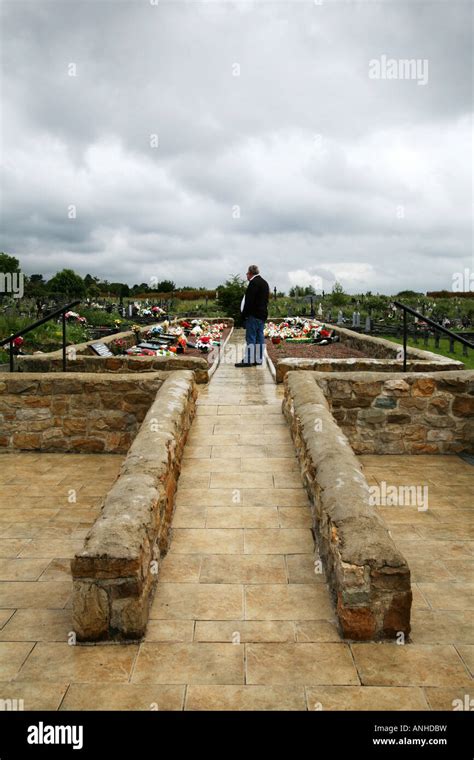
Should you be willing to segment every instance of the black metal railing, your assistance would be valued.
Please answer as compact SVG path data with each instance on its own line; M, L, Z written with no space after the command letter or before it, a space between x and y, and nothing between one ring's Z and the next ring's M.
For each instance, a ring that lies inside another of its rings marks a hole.
M421 320L435 329L435 345L439 347L439 333L445 334L449 337L450 345L450 352L453 352L454 342L457 341L463 345L463 355L467 357L467 348L474 348L474 344L469 341L461 335L455 333L419 312L412 308L398 301L393 301L394 305L403 311L403 371L406 373L407 353L408 320L406 315L410 314Z
M14 372L14 345L13 341L17 338L21 337L47 322L61 315L62 321L62 349L63 371L67 371L66 352L66 323L65 314L73 307L82 302L79 299L59 308L37 321L4 339L0 341L0 347L5 345L10 344L9 355L9 362L10 372Z

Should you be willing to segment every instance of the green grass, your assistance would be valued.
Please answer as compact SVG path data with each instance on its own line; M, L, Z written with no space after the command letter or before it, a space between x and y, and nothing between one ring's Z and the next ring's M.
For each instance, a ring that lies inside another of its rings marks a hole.
M435 347L433 338L430 338L428 346L425 346L421 338L418 343L414 342L413 338L408 338L407 346L429 351L457 361L462 361L467 369L474 369L474 350L468 348L468 357L462 356L462 344L454 342L455 353L449 353L449 339L441 338L439 348ZM403 344L403 338L387 335L378 336L399 344Z
M50 352L62 348L62 325L55 322L47 322L26 335L22 350L27 353L32 353L36 351ZM33 320L28 317L21 317L0 315L0 338L5 338L12 334L16 333L31 324ZM80 325L68 323L66 330L66 339L68 344L74 344L82 342L88 338L84 329ZM0 363L6 363L9 359L9 351L4 348L0 348Z

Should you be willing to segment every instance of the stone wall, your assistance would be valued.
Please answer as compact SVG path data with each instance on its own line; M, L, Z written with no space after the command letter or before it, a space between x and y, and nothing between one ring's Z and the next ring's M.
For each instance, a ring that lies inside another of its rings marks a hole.
M297 451L304 483L310 499L314 531L318 545L319 555L325 566L329 587L333 595L342 632L345 638L360 640L390 639L410 632L410 614L412 598L409 569L406 561L393 542L383 521L369 501L369 489L359 463L346 438L333 418L321 387L310 373L292 372L285 379L285 394L283 408Z
M156 372L145 376L121 376L60 373L50 374L5 374L0 380L0 450L24 450L126 453L159 389L168 375Z
M125 374L137 372L166 372L182 370L193 370L197 383L207 383L209 378L209 365L206 359L198 357L182 357L123 356L105 357L77 354L76 358L67 360L67 372L98 373L110 373ZM18 368L20 372L62 372L62 358L36 354L31 356L18 357Z
M474 371L415 373L393 373L383 376L375 372L333 373L314 373L310 375L323 391L334 417L347 437L356 453L399 454L403 453L444 454L474 451Z
M397 358L404 347L391 341L374 336L363 334L335 325L327 325L339 335L341 343L369 354L371 358L333 359L324 358L307 359L289 358L279 360L275 368L267 354L267 360L277 383L283 383L287 373L294 370L302 370L324 372L352 372L356 371L399 372L403 370L403 359ZM414 372L454 371L465 369L462 361L447 358L439 354L407 346L407 371ZM274 322L285 321L276 318Z
M123 340L127 349L136 344L136 337L134 332L130 330L128 331L120 332L99 338L68 346L68 351L72 351L77 355L84 355L91 356L90 345L99 342L108 345L118 339ZM34 354L35 358L41 356L48 358L62 359L62 349L52 352L41 354ZM232 318L223 317L221 318L207 318L208 323L220 322L225 321L229 326L233 327L234 321ZM150 329L160 324L160 322L154 322L151 324L140 327L140 336L143 336ZM170 324L173 325L186 318L185 317L171 320ZM20 356L15 359L20 363L29 357L24 359Z
M152 357L146 356L142 357L126 356L102 357L92 354L90 345L98 342L109 345L118 339L123 341L127 349L136 344L136 338L133 330L110 335L97 340L93 340L78 344L68 346L67 371L72 372L124 373L135 372L164 372L186 370L190 369L194 371L196 382L201 383L207 383L215 370L220 360L221 352L217 351L215 360L211 366L205 358L198 357L180 356L169 357L163 356ZM40 353L15 357L16 368L21 372L63 372L62 349L48 353ZM222 350L232 334L234 321L232 318L208 318L209 323L224 321L230 328L230 332L225 339ZM155 323L141 328L140 332L142 336L149 329L159 323Z
M277 383L282 383L289 371L300 370L323 372L353 372L358 371L371 372L403 372L403 361L392 358L381 359L361 358L332 359L328 358L314 359L284 358L278 361L276 367L272 373ZM411 358L407 358L407 372L436 372L458 370L464 370L464 365L460 362L454 361L441 357L442 361ZM273 366L267 353L267 361Z
M147 624L149 603L158 574L160 562L168 547L176 486L184 447L195 409L196 388L192 371L175 372L163 383L146 417L122 467L120 476L106 497L101 513L85 540L84 549L75 556L71 565L74 582L73 599L73 626L79 641L113 640L133 640L143 636Z

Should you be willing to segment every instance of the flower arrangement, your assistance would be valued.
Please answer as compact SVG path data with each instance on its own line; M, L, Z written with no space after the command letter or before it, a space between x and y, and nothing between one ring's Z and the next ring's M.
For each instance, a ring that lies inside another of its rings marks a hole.
M114 355L119 355L124 354L125 350L126 350L127 344L125 340L123 339L115 339L115 340L111 342L110 347Z
M69 311L65 313L65 319L69 322L76 322L83 325L87 324L87 321L85 317L82 317L77 313L73 311Z
M337 342L340 338L335 334L333 330L327 329L326 325L320 322L297 317L298 318L290 318L285 321L278 324L270 322L265 326L264 333L265 337L270 338L274 345L280 345L283 340L289 343L319 343L323 345L326 343Z

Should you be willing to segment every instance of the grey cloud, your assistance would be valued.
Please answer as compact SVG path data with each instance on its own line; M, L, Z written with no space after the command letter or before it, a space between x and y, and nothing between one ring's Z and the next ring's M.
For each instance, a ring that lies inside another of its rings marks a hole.
M111 280L144 281L151 276L170 277L180 283L214 285L256 259L279 289L290 287L289 271L324 271L350 290L430 289L450 286L453 271L472 266L471 173L469 166L472 98L470 3L460 2L343 3L229 2L208 3L112 1L6 0L2 6L2 78L5 171L1 182L4 234L2 248L21 258L26 270L51 274L66 263L84 274L88 271ZM429 59L429 82L424 88L413 81L379 81L368 79L369 59L385 56ZM77 204L77 220L67 220L67 206ZM77 77L68 77L67 63L77 64ZM150 147L150 135L159 134L159 148ZM231 76L233 62L241 65L240 77ZM240 205L241 219L231 217L234 205ZM401 205L405 218L396 217Z

